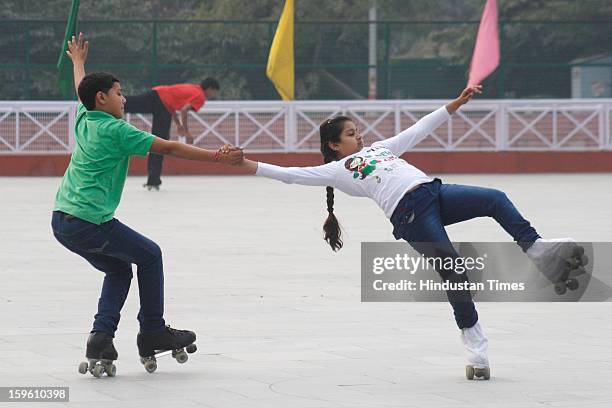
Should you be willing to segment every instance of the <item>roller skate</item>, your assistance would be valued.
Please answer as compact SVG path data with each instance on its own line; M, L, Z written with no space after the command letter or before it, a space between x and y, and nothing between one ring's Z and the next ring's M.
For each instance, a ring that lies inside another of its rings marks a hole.
M110 377L114 377L116 373L116 367L112 362L118 359L118 354L113 344L113 337L106 333L100 332L95 332L90 334L87 342L86 355L87 361L81 362L78 369L79 373L85 374L89 371L94 377L99 378L105 373Z
M526 252L528 256L549 281L554 284L555 294L562 295L566 293L568 288L573 291L579 288L579 281L575 278L586 273L585 266L588 264L589 260L585 253L584 248L571 238L566 238L545 240L540 238L534 242Z
M156 190L154 191L158 191L160 190L160 186L158 185L154 185L145 183L143 186L145 188L149 191Z
M152 373L157 370L157 358L167 355L171 355L179 363L184 364L188 359L188 354L194 353L198 348L194 343L196 339L195 333L191 331L174 329L167 325L163 331L155 333L139 333L137 337L137 343L141 362L147 372Z
M479 379L486 380L490 380L490 370L487 352L488 340L478 321L475 325L469 328L463 328L461 332L462 341L467 351L468 359L467 357L468 363L465 367L466 373L466 378L469 380Z

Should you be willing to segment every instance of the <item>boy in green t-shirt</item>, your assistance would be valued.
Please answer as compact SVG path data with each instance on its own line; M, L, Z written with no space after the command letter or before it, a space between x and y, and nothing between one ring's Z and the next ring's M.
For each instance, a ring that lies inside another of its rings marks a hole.
M178 350L194 344L196 337L194 332L167 327L163 317L164 295L162 254L160 248L156 243L131 229L113 217L119 203L127 174L130 156L137 155L144 156L150 153L165 154L187 159L236 165L243 157L242 151L226 145L215 152L173 141L168 141L136 128L122 120L125 102L118 79L107 73L93 73L85 75L84 65L87 58L88 44L80 33L78 40L74 36L69 43L67 52L73 63L75 85L80 101L75 122L76 146L56 196L52 220L53 234L63 246L81 256L97 269L105 273L98 309L87 345L86 356L89 361L89 371L99 377L104 371L113 376L116 370L112 363L118 355L112 342L120 317L120 312L128 293L132 276L132 264L136 264L140 301L138 345L141 360L149 372L155 364L155 352L162 350ZM88 364L84 362L79 369L85 374ZM192 346L187 350L194 351Z

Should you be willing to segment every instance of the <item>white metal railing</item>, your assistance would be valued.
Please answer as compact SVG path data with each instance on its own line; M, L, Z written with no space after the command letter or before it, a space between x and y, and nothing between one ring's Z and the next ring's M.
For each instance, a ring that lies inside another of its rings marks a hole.
M224 143L231 143L252 152L319 152L318 126L325 118L340 114L353 118L369 143L392 136L416 122L419 118L443 105L448 101L436 100L398 101L393 100L373 101L300 101L296 102L254 101L211 101L199 112L190 114L190 128L197 146L214 148ZM448 122L429 135L415 147L415 151L587 151L612 149L612 99L567 100L487 100L473 101L454 114ZM76 102L0 101L0 155L15 154L68 154L75 147L72 132L76 110ZM150 131L152 119L150 114L129 114L126 119L138 127Z

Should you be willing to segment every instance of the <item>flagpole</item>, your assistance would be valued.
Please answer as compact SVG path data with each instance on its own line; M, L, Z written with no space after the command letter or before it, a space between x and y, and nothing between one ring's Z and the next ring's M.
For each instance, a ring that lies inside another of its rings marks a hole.
M369 67L368 72L368 99L373 100L377 98L377 21L377 7L376 0L371 0L371 5L369 11L369 59L368 63Z

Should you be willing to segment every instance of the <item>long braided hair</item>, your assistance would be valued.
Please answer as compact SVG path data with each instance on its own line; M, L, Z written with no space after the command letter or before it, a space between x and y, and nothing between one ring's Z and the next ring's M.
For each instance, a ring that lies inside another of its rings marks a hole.
M324 121L320 126L320 131L321 153L326 164L337 160L336 152L329 146L329 143L339 143L341 133L343 129L345 121L351 121L350 117L342 116L337 116ZM326 186L326 197L328 216L323 226L324 234L324 238L331 247L333 251L338 251L343 245L339 223L334 213L334 187Z

